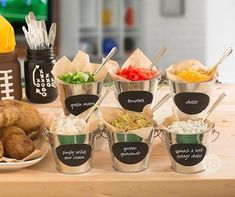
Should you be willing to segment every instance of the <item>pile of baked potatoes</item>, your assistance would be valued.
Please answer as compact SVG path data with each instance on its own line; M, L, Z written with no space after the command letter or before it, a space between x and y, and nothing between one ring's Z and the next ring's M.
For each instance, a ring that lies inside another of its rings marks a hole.
M12 100L4 100L0 102L0 158L3 156L20 160L26 157L32 153L35 149L34 145L33 140L37 139L41 135L43 124L43 120L37 108L27 103L22 101Z

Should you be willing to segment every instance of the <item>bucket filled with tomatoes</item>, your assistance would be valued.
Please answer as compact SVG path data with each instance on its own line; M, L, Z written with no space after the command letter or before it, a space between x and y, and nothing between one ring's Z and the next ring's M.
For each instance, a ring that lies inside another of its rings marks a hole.
M116 98L120 104L124 109L129 110L140 112L142 111L145 105L154 103L156 95L157 87L160 80L161 79L159 71L154 67L153 69L149 69L149 66L153 63L138 49L131 54L131 55L121 67L119 66L116 70L112 67L111 77L113 82L114 91Z

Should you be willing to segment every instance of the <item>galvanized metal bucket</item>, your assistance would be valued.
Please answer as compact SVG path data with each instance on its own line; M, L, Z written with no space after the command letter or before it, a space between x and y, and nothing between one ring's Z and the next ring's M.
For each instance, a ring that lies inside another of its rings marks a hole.
M129 110L140 112L142 111L144 106L156 102L156 93L158 84L161 79L160 75L150 80L136 81L132 81L128 82L115 80L113 81L115 97L123 108Z
M152 130L149 135L147 139L145 139L139 136L129 132L111 132L106 129L105 132L107 136L110 151L112 160L113 168L118 171L131 173L132 172L137 172L142 171L148 168L149 164L149 159L151 152L154 137L155 133L155 129Z
M50 145L51 145L53 155L57 168L58 172L70 174L84 173L92 169L92 162L94 149L94 145L97 132L95 132L97 131L86 134L74 135L62 135L51 132L48 132Z
M104 81L99 81L95 82L86 84L73 84L57 83L57 85L63 109L65 115L68 115L72 113L74 115L78 115L93 105L99 98L102 92L103 82Z
M59 94L64 113L66 115L72 114L76 116L85 111L94 105L101 95L103 86L103 81L99 81L95 82L86 84L73 84L57 83L58 91L59 89ZM98 138L97 141L95 149L100 150L105 147L104 140L103 138Z
M171 93L174 103L173 111L180 117L197 117L209 106L213 89L215 85L215 80L199 83L186 83L176 82L168 79L168 83L171 91Z
M171 167L174 171L182 173L186 173L188 174L201 172L205 170L207 166L207 156L210 149L211 142L213 142L219 137L219 133L215 129L215 124L208 120L207 122L209 126L207 130L199 134L179 134L173 133L166 129L159 130L163 133L164 137L163 141L165 142L168 152L171 163ZM215 139L212 139L212 137L215 133L216 135Z

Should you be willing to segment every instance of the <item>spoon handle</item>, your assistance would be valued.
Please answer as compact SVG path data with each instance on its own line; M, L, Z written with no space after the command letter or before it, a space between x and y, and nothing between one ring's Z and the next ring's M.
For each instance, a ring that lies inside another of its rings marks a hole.
M221 58L217 61L216 65L217 67L230 55L233 51L232 47L229 47L224 53Z
M168 100L171 96L169 93L167 94L153 107L152 112L154 112Z
M160 50L155 58L149 68L149 70L152 70L154 66L155 66L158 61L166 51L168 49L166 47L162 47L164 48L160 48L162 49Z
M205 122L206 120L209 116L214 110L223 99L226 95L224 91L217 99L215 102L208 111L206 115L202 120L202 122Z
M106 63L109 59L110 61L110 59L117 51L117 47L113 47L111 51L109 53L105 58L98 68L97 69L94 74L94 77Z
M86 122L90 116L96 109L101 103L110 91L109 89L106 89L105 93L101 96L95 104L88 113L84 119Z

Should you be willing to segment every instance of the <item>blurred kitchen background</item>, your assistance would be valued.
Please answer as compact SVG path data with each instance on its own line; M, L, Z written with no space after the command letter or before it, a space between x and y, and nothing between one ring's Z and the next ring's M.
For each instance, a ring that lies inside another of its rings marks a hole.
M200 60L204 64L209 66L216 62L216 61L227 47L231 46L235 49L235 0L229 0L223 1L221 0L0 0L0 13L13 23L16 33L18 53L22 63L24 58L26 44L21 27L24 25L24 16L30 11L34 11L38 19L46 19L48 23L57 22L58 31L56 43L56 50L58 58L64 55L73 58L79 49L84 51L90 54L92 61L101 61L102 57L106 56L110 49L115 46L119 47L119 52L114 58L122 63L134 49L138 47L152 60L161 47L165 46L169 49L159 63L158 68L163 69L167 68L171 64L182 60L191 58ZM226 83L235 83L235 52L223 64L220 68L220 72L219 81Z

